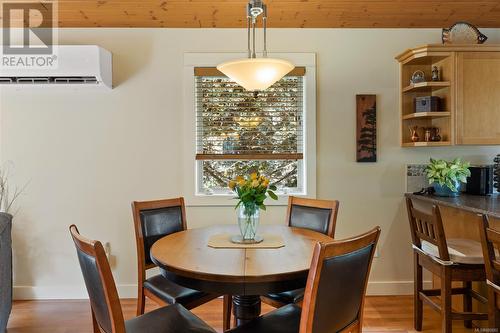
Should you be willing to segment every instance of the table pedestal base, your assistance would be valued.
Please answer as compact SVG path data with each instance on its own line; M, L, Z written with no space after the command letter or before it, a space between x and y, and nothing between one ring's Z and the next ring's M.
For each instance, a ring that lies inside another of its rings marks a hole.
M236 321L236 326L239 326L256 318L260 316L261 310L261 303L260 296L233 296L233 313L235 317Z

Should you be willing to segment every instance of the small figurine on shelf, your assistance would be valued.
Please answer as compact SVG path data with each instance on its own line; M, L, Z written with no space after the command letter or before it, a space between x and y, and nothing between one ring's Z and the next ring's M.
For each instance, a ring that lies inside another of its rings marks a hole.
M434 129L433 127L433 132L430 141L437 142L441 141L440 129L439 127L435 127Z
M424 139L425 142L430 142L431 140L433 129L434 128L428 127L430 128L425 128L425 132Z
M437 66L433 66L432 69L432 81L440 81L440 72L438 67Z
M420 138L418 134L418 126L409 126L410 133L411 137L411 141L413 142L417 142L421 139Z

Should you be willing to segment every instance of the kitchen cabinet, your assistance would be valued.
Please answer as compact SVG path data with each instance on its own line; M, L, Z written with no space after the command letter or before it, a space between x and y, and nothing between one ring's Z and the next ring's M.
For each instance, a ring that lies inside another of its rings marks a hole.
M457 93L456 116L456 144L472 144L481 145L500 144L500 52L459 52L457 55Z
M400 82L399 86L400 106L400 143L402 147L423 147L461 145L495 145L500 144L500 45L428 45L408 50L396 57L400 66ZM416 112L415 105L415 98L426 96L435 96L440 98L440 109L427 112ZM425 140L425 130L439 128L440 141ZM424 72L423 82L413 83L409 80L416 71ZM433 68L438 68L440 76L437 81L431 80ZM418 141L412 140L411 129L417 128Z

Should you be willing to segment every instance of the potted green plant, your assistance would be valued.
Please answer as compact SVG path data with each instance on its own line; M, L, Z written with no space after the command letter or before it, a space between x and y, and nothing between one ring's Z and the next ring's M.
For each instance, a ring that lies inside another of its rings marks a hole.
M461 185L467 183L467 179L470 175L470 163L457 158L452 161L448 161L440 159L436 160L431 158L430 163L426 168L425 171L429 184L433 185L436 195L447 197L457 197L460 193Z
M270 185L270 180L264 176L255 172L246 176L239 176L229 182L229 188L236 193L236 198L238 202L235 208L239 208L238 215L238 223L241 236L233 237L232 241L239 243L257 243L263 240L257 236L257 230L260 218L259 209L266 210L264 202L268 196L275 200L279 199L274 192L276 189L276 185Z

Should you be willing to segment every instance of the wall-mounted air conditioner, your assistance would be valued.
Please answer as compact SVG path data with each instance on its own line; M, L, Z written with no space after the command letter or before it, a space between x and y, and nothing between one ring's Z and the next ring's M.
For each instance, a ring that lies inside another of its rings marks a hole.
M112 89L112 54L105 49L94 45L54 45L51 53L42 55L20 54L3 54L0 65L0 87L11 86L19 87L32 86L80 86L85 87L94 86Z

